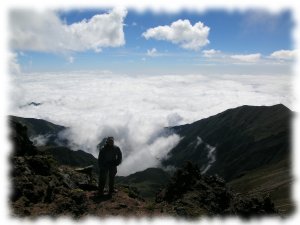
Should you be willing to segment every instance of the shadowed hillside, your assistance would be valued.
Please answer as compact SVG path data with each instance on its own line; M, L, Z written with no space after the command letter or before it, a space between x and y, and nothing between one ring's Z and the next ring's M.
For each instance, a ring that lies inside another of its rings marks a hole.
M61 144L67 140L60 140L58 136L60 132L66 129L66 127L59 125L54 124L45 120L32 118L25 118L14 116L9 116L9 119L19 123L27 127L28 137L32 139L36 138L35 139L41 138L45 140L43 144L44 145L56 145Z
M163 165L168 166L168 165L179 166L187 159L198 164L203 172L210 174L218 174L229 181L240 176L244 173L257 168L279 162L281 159L290 157L290 145L292 112L282 104L271 106L243 106L236 108L227 110L214 116L189 124L170 128L173 131L183 137L176 147L169 152L169 157L163 161Z

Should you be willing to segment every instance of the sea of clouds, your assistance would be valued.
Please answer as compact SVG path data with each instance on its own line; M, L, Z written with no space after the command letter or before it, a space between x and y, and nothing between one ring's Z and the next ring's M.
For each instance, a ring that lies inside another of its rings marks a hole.
M69 127L68 131L60 134L70 141L70 147L75 150L81 149L90 153L97 157L97 144L106 136L114 136L117 144L123 152L123 162L119 168L118 175L127 175L154 166L159 166L159 161L179 142L180 137L174 134L160 135L164 127L190 123L214 115L227 109L244 105L272 105L281 103L292 109L293 98L291 93L292 81L291 76L279 75L208 75L193 74L189 75L137 76L124 75L107 72L74 72L70 73L52 73L20 74L12 76L10 95L10 109L9 114L19 116L44 119L57 124ZM42 103L36 106L31 104L31 102Z

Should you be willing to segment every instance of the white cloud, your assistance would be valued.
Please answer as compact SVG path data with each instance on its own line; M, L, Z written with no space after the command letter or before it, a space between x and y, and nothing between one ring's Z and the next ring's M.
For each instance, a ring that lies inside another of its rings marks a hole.
M169 41L175 44L179 44L183 49L197 50L209 43L208 37L210 29L209 27L204 25L202 22L198 22L192 25L189 20L183 20L179 19L171 24L170 26L164 25L166 26L160 26L148 29L147 31L142 34L146 39L155 38L153 39Z
M9 55L8 59L9 61L9 70L10 74L17 74L21 73L21 68L18 62L17 57L18 56L17 53L14 53L10 52Z
M93 50L99 52L104 47L116 47L124 45L125 43L123 28L123 21L128 11L121 9L115 9L107 13L96 15L88 20L83 20L79 22L68 25L60 20L59 16L54 11L39 12L27 10L15 10L10 14L11 46L13 49L46 52L61 52Z
M296 52L297 54L296 50L277 50L279 51L274 51L270 56L271 58L278 59L292 59L296 57Z
M259 61L261 58L261 54L259 53L255 53L257 54L247 54L233 55L229 56L233 59L235 59L243 62L252 63Z
M36 147L37 146L44 146L48 141L51 136L52 135L37 135L39 136L31 137L30 138L30 139Z
M10 97L12 102L9 113L19 116L39 118L70 127L69 131L64 134L71 142L74 149L80 148L97 156L96 146L101 139L108 135L113 135L116 139L116 144L120 146L123 152L124 160L118 173L124 175L158 165L158 159L165 157L166 153L178 142L179 137L175 135L164 137L159 137L163 127L189 123L216 114L229 108L245 105L270 105L282 103L289 107L293 105L291 94L292 83L289 76L283 75L218 75L193 75L131 76L94 72L79 72L71 74L57 73L50 73L26 74L26 76L14 76ZM31 102L39 102L43 104L38 107L18 107Z
M203 51L203 56L209 58L210 58L222 52L219 50L211 49L209 50L203 50L202 53Z
M147 52L147 56L153 57L158 55L156 54L158 53L156 48L151 48L153 49L148 49Z
M175 112L175 113L168 114L167 118L168 126L168 127L172 126L176 126L181 124L183 120L183 116L182 118L178 113Z

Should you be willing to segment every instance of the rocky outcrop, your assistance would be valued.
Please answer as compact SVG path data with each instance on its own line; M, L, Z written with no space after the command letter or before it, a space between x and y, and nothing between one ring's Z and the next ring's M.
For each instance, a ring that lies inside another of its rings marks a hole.
M62 144L67 145L68 141L67 140L62 138L59 134L67 129L66 127L54 124L48 121L40 119L30 118L26 118L14 116L8 116L9 120L23 125L27 127L27 134L29 138L37 144L38 144L39 140L43 140L43 145L55 146L59 144L62 145Z
M19 123L12 120L9 120L9 124L11 128L10 134L10 138L12 143L14 152L13 154L19 156L29 155L33 155L37 153L37 149L36 148L30 140L27 135L27 127Z
M173 211L178 215L188 217L196 217L204 214L209 215L238 215L246 217L270 214L277 214L277 211L269 196L243 196L235 192L227 185L223 179L217 176L211 176L201 175L198 167L189 162L181 169L177 170L168 186L156 195L156 202L159 203L165 202L172 206Z

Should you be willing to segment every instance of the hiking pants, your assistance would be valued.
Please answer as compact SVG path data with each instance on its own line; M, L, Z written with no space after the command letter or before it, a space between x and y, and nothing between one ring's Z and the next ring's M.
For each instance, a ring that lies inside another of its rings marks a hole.
M114 179L117 172L117 167L115 166L111 167L103 167L99 168L99 192L102 193L103 193L107 177L107 173L108 174L109 180L109 191L111 194L114 190Z

